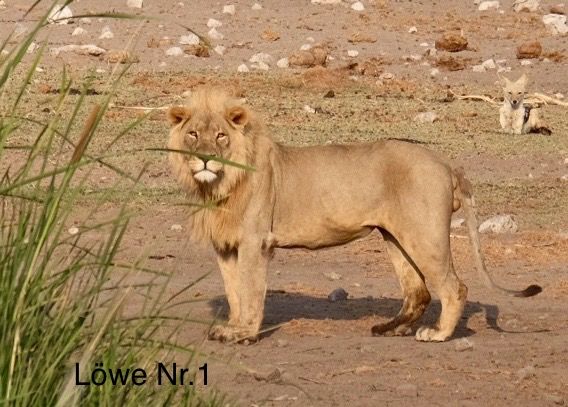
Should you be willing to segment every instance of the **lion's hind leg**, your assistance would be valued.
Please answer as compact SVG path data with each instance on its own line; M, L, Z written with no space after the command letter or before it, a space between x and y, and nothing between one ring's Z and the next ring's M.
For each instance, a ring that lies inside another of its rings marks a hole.
M380 230L387 245L387 250L389 254L400 283L404 298L402 307L396 317L386 323L373 326L372 333L375 336L381 335L390 336L399 336L410 335L412 328L412 324L422 316L431 299L430 295L424 282L423 277L416 269L412 262L399 244L393 236L385 230Z

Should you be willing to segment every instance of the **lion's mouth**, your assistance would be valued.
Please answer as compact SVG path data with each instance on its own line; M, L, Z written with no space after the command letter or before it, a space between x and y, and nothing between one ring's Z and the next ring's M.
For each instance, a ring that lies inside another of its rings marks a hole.
M210 183L214 181L219 177L216 173L211 171L207 169L205 169L194 173L193 176L198 182L206 183Z

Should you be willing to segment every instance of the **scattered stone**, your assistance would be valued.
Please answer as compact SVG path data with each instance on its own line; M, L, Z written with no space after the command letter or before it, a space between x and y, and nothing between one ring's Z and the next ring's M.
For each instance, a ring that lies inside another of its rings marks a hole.
M520 381L536 376L536 371L535 367L530 365L520 369L516 372L516 374Z
M479 73L484 72L486 70L484 66L480 64L481 65L476 65L472 66L472 71L475 72Z
M261 38L266 41L276 41L280 39L280 35L278 32L274 31L271 29L265 29L261 34Z
M62 47L51 48L50 52L52 56L58 56L62 52L74 52L80 55L99 56L105 53L107 51L104 49L91 44L87 45L81 45L69 44L71 45L60 46Z
M550 7L550 13L553 14L558 14L562 15L566 14L565 7L565 5L561 3L560 3Z
M288 58L284 57L284 58L279 59L276 64L278 68L282 68L282 69L290 67L289 66L289 62Z
M423 123L433 123L439 119L437 114L434 112L431 111L427 112L422 112L415 116L413 120L416 122Z
M394 79L394 74L393 74L389 72L386 72L379 75L379 80L384 81L386 81Z
M165 52L166 55L169 56L180 56L184 54L184 52L182 49L182 48L176 46L174 47L168 48Z
M256 3L250 8L253 10L260 10L262 9L262 5L258 3Z
M545 400L546 400L558 405L564 405L564 400L561 396L550 393L548 393L544 395Z
M543 15L542 20L549 31L554 35L563 35L568 33L567 17L564 15L554 14Z
M431 77L435 77L439 75L440 73L439 69L435 68L432 68L430 71L430 75Z
M409 28L408 32L411 34L413 34L417 32L418 31L417 27L413 26Z
M68 229L68 233L71 235L77 235L79 233L79 229L77 227L73 226Z
M179 42L179 44L186 45L196 45L200 43L200 38L196 35L193 33L189 33L188 35L184 35L180 37Z
M0 0L0 9L5 9L6 7L5 2L4 0Z
M513 6L513 10L516 12L520 12L524 11L533 12L537 11L540 5L540 4L539 0L515 0Z
M178 232L183 230L183 229L182 225L178 224L173 224L172 226L171 224L170 230L172 231L176 231Z
M215 53L222 56L223 55L224 55L226 49L225 47L221 45L217 45L214 49Z
M359 54L360 53L356 50L348 50L347 53L349 57L354 58L358 56Z
M79 27L75 28L71 35L73 36L77 36L86 34L87 32L88 31L82 28L83 27Z
M210 28L218 28L222 26L223 25L221 21L211 18L210 17L207 23L207 27Z
M396 391L400 396L407 397L418 397L418 388L416 385L412 384L401 384L403 385L399 385L396 389Z
M31 54L39 47L35 42L31 42L26 51L26 53Z
M114 35L109 26L104 26L101 31L101 36L100 34L99 39L110 39L114 38Z
M262 62L266 64L267 64L271 63L273 59L271 55L266 53L260 53L254 54L249 60L249 62L254 63L258 63Z
M496 10L500 8L500 4L499 1L484 1L479 4L478 10L481 11L493 10L494 9Z
M479 233L514 233L518 231L518 226L513 216L511 215L496 215L484 221L479 227Z
M328 300L331 302L336 302L345 301L348 297L348 293L342 288L338 288L334 290L328 295Z
M351 34L348 39L348 42L353 43L374 43L377 41L377 37L370 35L363 34L359 32L358 32Z
M199 57L209 57L210 53L209 48L205 45L201 43L199 43L201 44L185 46L183 50L185 54L194 56Z
M520 62L521 66L527 66L532 64L533 63L529 60L525 59Z
M326 273L323 275L327 278L332 281L336 281L341 279L342 277L339 273L333 272L329 272L331 273ZM315 113L315 109L312 110L314 110L313 112ZM305 107L304 105L304 109L305 111Z
M445 33L441 38L435 41L435 49L442 50L450 52L459 52L467 49L468 42L466 38L458 34L449 33Z
M304 105L303 107L303 111L308 113L312 114L316 113L316 109L308 105Z
M260 61L260 62L253 64L251 64L251 68L255 69L264 70L266 71L270 69L270 67L267 63Z
M64 24L68 24L70 20L69 20L73 15L72 11L69 6L62 7L60 4L56 4L51 11L47 19L48 23L52 24L56 23L61 25Z
M323 97L326 98L334 98L335 96L335 92L331 89L329 90L325 93Z
M235 6L236 5L225 5L223 8L223 13L225 14L234 15L236 11Z
M568 174L564 174L564 175L560 177L560 180L566 182L568 181Z
M131 63L139 63L139 57L133 54L128 51L122 50L109 50L105 56L105 60L109 63L118 63L122 64Z
M143 0L127 0L127 6L130 8L137 8L141 9L143 6Z
M216 28L211 28L211 29L208 33L208 35L211 39L216 40L222 40L224 37L224 35L217 31Z
M474 345L471 341L466 338L462 338L455 341L454 348L457 352L461 352L473 349Z
M246 64L242 64L237 67L237 71L240 73L248 73L250 71L247 65Z
M530 41L522 44L518 47L516 53L517 59L526 59L539 58L542 53L542 47L540 41Z
M496 69L496 67L497 67L495 62L493 59L489 59L485 61L480 64L486 69Z
M457 219L453 219L452 218L450 227L453 229L459 228L460 227L465 223L465 219L463 218L455 218Z
M365 9L365 8L362 2L358 1L356 1L351 5L351 9L355 10L356 11L364 11Z

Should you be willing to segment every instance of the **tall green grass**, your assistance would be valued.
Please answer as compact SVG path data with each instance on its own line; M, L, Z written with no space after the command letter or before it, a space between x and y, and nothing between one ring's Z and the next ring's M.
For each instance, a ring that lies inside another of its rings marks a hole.
M152 375L156 361L169 361L175 356L179 364L196 369L198 350L187 344L178 344L174 339L176 330L165 323L172 319L180 326L190 321L165 315L173 307L177 294L169 298L165 297L167 277L143 267L142 263L122 264L117 258L130 218L127 206L119 207L111 219L86 223L70 233L70 217L77 213L79 192L90 179L93 167L102 165L114 171L121 180L122 194L125 181L134 187L143 170L133 176L91 153L89 147L97 141L97 131L116 89L128 66L120 70L109 81L106 92L91 103L85 94L89 86L88 78L82 86L83 91L69 113L70 93L73 82L63 69L58 94L53 101L53 114L44 122L27 120L23 101L45 49L41 47L32 61L24 61L28 47L40 31L46 27L47 12L35 27L16 47L9 36L0 46L1 51L13 46L0 62L0 404L14 406L53 406L94 405L98 406L181 405L220 405L222 401L218 395L192 386L157 386L152 376L144 386L113 386L108 382L102 386L76 386L75 381L75 363L79 363L82 373L81 380L87 380L96 363L103 363L105 368L144 368ZM124 304L135 295L145 299L132 315L125 316ZM34 141L30 144L20 143L23 128L33 128ZM82 212L83 219L96 219L96 207ZM116 137L122 137L135 127L134 123ZM145 281L134 286L131 281Z

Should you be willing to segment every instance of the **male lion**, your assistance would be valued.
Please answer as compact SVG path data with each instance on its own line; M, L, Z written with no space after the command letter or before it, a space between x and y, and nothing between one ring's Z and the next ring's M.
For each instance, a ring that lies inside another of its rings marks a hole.
M377 228L382 234L402 288L404 299L400 312L390 322L372 327L372 334L405 335L410 333L412 324L422 315L431 298L426 283L438 293L442 306L440 318L434 327L421 326L416 333L416 339L422 341L444 341L452 335L465 305L467 289L454 272L450 248L450 222L452 214L462 206L465 212L477 268L488 285L508 294L523 297L538 294L542 288L533 285L521 292L498 287L487 273L481 251L470 185L460 170L455 170L429 150L402 141L379 141L365 144L304 147L285 146L272 141L263 125L243 103L217 89L201 88L194 93L188 106L171 107L167 115L172 125L168 146L171 151L169 157L174 172L193 202L204 206L190 218L193 236L211 242L217 254L230 310L228 325L214 326L209 338L227 341L256 340L263 318L268 263L274 248L302 248L315 249L343 244L367 235ZM236 167L227 161L241 164Z

